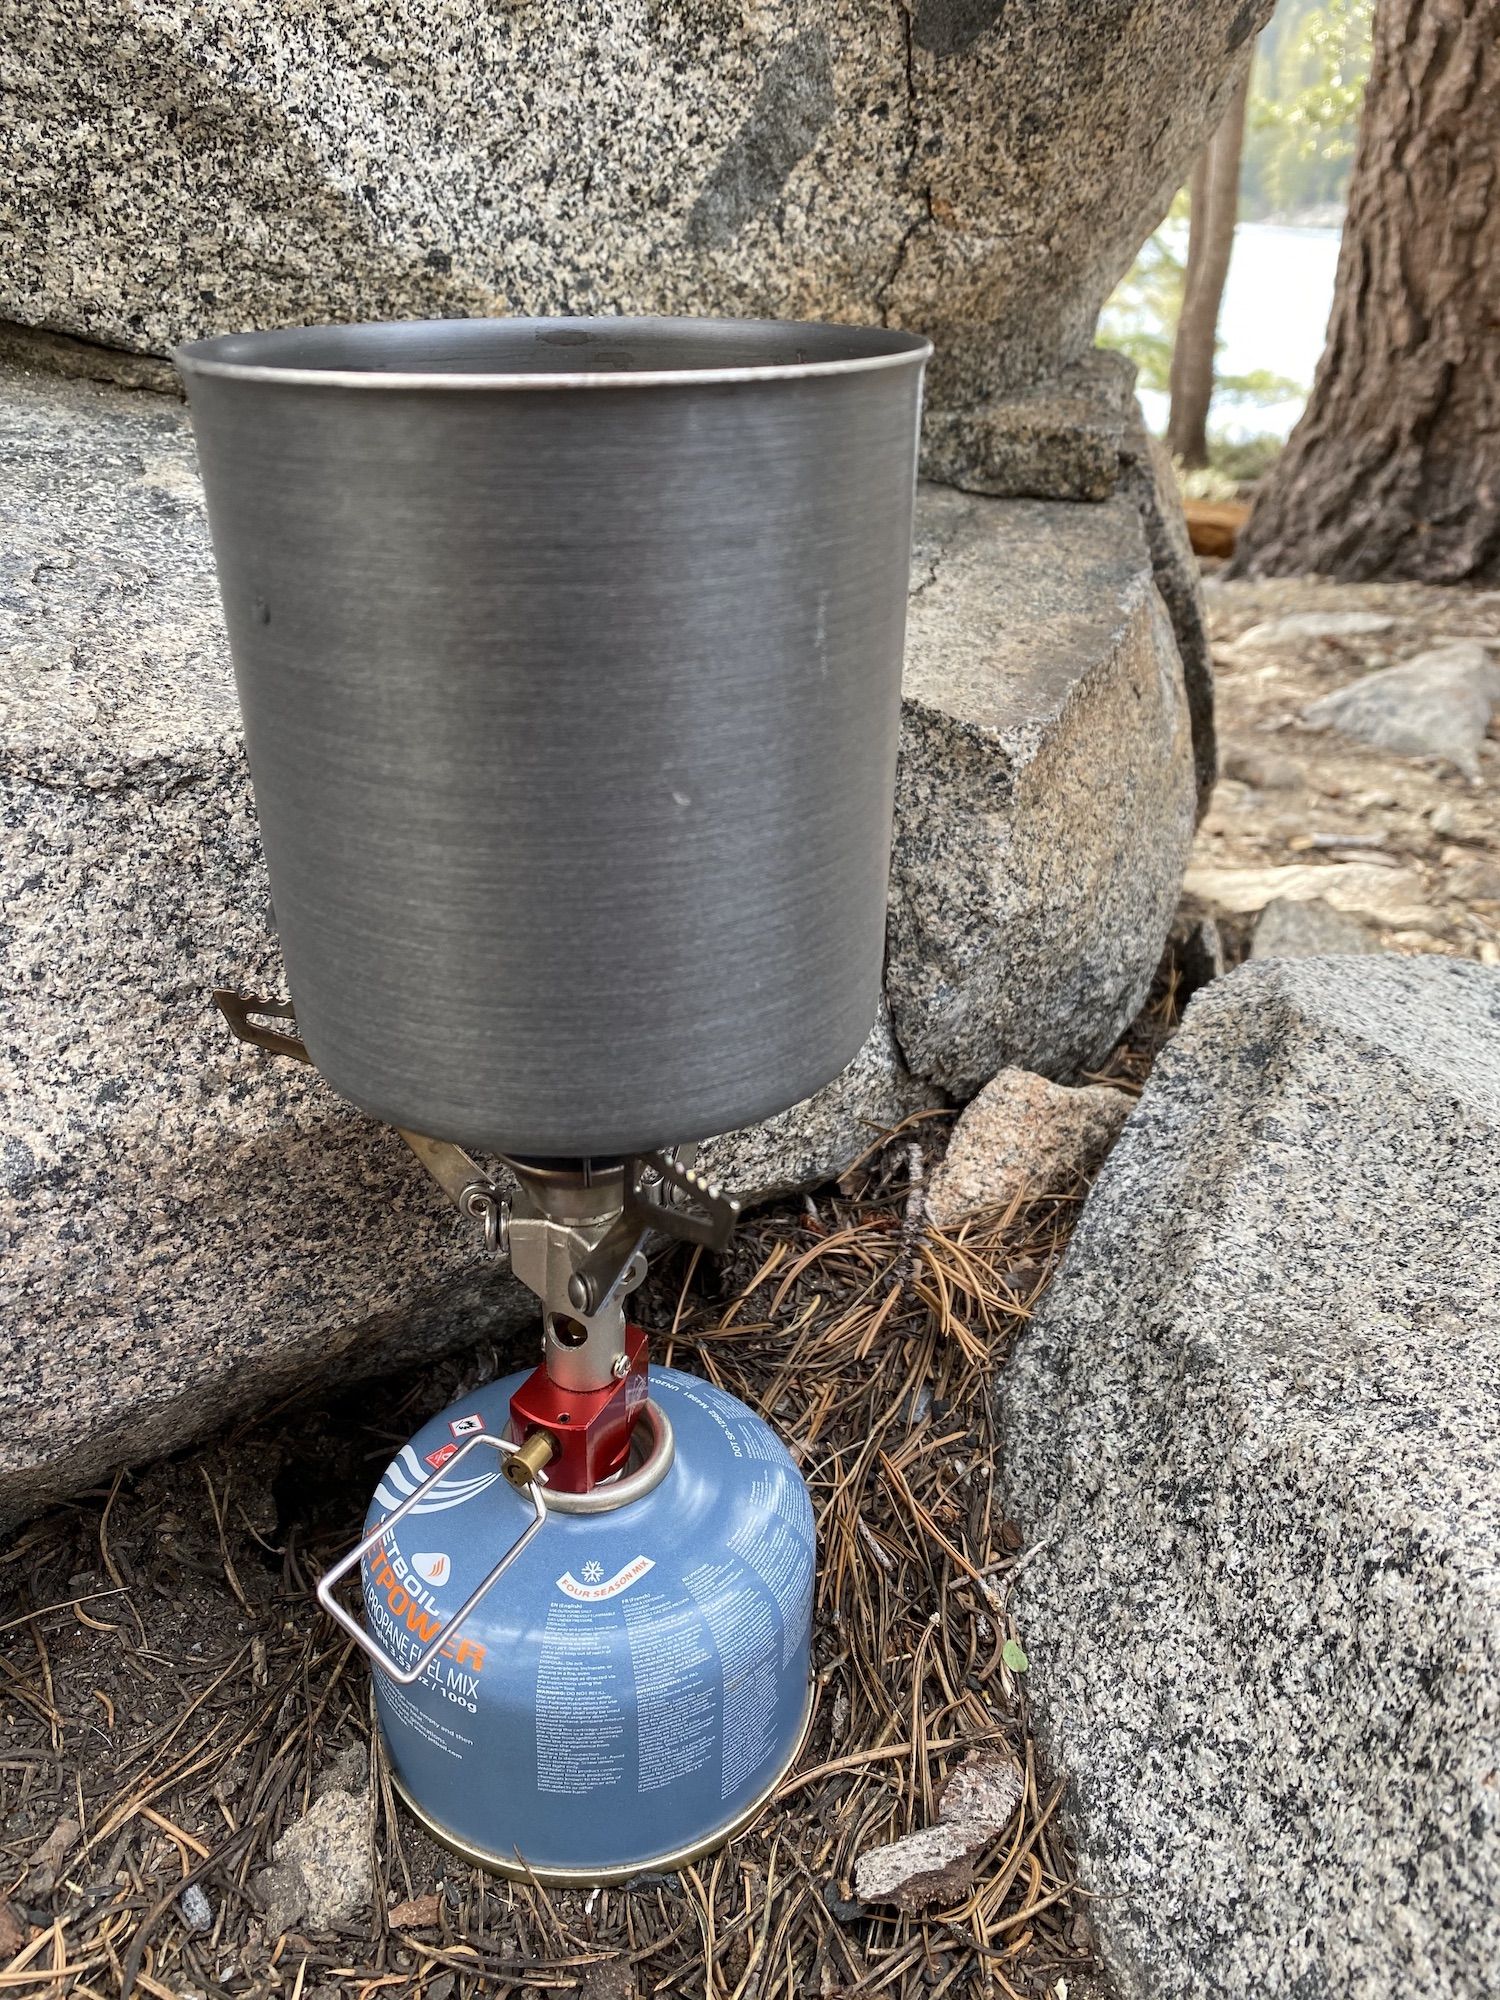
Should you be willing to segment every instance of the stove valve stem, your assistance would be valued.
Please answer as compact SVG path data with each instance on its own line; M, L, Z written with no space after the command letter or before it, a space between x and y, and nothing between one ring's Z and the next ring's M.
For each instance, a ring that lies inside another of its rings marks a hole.
M538 1476L558 1453L558 1444L548 1431L539 1429L532 1432L514 1452L506 1457L504 1464L505 1478L517 1489L523 1491L534 1483Z

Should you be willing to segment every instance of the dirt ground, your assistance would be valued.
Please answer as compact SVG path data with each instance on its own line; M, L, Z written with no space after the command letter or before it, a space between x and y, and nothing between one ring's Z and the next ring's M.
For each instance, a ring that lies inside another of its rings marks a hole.
M1481 752L1478 783L1429 759L1400 758L1310 727L1300 719L1307 704L1371 671L1398 664L1454 638L1478 638L1493 647L1500 665L1500 593L1401 585L1342 585L1303 579L1227 583L1207 578L1223 773L1194 855L1195 883L1210 871L1210 901L1259 904L1279 885L1262 880L1268 870L1317 868L1325 878L1311 887L1336 906L1366 922L1384 945L1401 952L1435 952L1500 964L1500 743L1493 733ZM1280 646L1244 648L1239 642L1258 624L1303 612L1365 612L1393 618L1391 630L1374 635L1296 640ZM1281 893L1305 894L1307 881L1284 878ZM1230 911L1247 929L1253 910Z
M316 1574L352 1540L377 1473L412 1430L469 1384L519 1364L520 1354L488 1352L341 1398L302 1399L175 1461L142 1467L19 1532L0 1557L0 1995L289 1996L289 2000L577 1993L585 2000L664 1994L736 2000L1079 1994L1092 1983L1094 1934L1056 1820L1059 1787L1032 1743L1024 1671L1006 1664L1009 1583L1025 1550L995 1497L991 1382L1063 1249L1084 1190L1059 1187L1021 1213L981 1218L952 1238L913 1231L909 1184L943 1144L945 1118L917 1120L835 1192L752 1217L731 1256L659 1266L641 1307L657 1356L711 1375L768 1415L805 1466L819 1519L816 1713L810 1740L771 1814L699 1868L584 1897L498 1882L445 1853L395 1804L373 1735L365 1666L310 1602ZM1500 596L1397 587L1210 583L1226 775L1196 847L1195 870L1218 884L1232 957L1243 951L1266 870L1318 868L1331 901L1363 917L1390 948L1500 960L1500 744L1487 745L1481 783L1312 732L1299 719L1308 700L1448 636L1500 637ZM929 1822L943 1778L974 1745L1002 1750L1025 1775L1022 1806L950 1906L910 1918L853 1901L852 1865L871 1846ZM266 1867L276 1843L331 1782L364 1800L373 1906L348 1924L278 1930L266 1917ZM1354 609L1390 614L1389 633L1248 651L1239 643L1254 624L1295 611ZM1138 1090L1187 993L1170 952L1151 1002L1105 1073Z

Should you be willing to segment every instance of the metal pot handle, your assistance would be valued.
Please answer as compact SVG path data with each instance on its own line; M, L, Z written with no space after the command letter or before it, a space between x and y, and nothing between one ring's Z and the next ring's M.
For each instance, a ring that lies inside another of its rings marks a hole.
M404 1687L414 1684L545 1523L548 1515L540 1470L505 1468L511 1484L530 1493L535 1515L457 1611L438 1632L409 1669L401 1670L351 1613L335 1600L335 1587L409 1513L478 1446L488 1445L504 1457L518 1458L523 1448L505 1439L482 1432L472 1436L319 1580L315 1594L324 1609L392 1681Z

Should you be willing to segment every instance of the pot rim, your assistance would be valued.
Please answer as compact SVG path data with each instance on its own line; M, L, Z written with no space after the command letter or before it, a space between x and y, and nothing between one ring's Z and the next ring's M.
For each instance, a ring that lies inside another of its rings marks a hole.
M496 315L463 319L331 323L217 335L177 345L171 357L182 376L346 389L450 391L492 390L534 392L721 386L826 378L927 363L933 345L923 336L893 328L842 323L679 316L619 316L536 318ZM443 333L480 326L512 329L540 341L550 336L572 335L558 347L585 346L596 334L655 339L666 349L692 335L780 343L803 335L808 345L851 346L856 351L790 361L640 368L475 369L405 368L307 364L308 345L332 350L379 346L371 335L395 333L391 346L416 343L400 329L418 328Z

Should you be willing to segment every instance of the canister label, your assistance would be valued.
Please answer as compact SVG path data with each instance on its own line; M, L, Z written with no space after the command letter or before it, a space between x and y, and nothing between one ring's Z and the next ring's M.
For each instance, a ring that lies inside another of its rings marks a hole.
M655 1566L650 1558L639 1555L622 1566L612 1577L603 1578L603 1566L596 1559L584 1563L582 1581L567 1571L556 1580L558 1589L577 1601L598 1602L617 1596L648 1573Z

